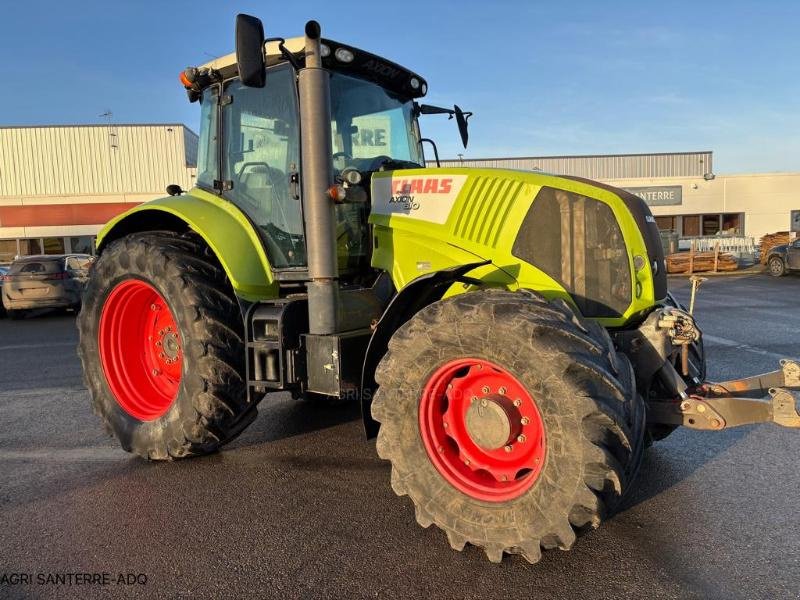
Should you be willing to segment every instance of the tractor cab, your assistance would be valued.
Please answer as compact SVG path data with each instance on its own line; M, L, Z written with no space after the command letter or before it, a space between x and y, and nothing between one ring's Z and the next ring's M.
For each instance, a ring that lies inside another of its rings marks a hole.
M265 43L265 75L263 88L247 84L238 72L235 53L187 70L181 75L191 100L199 100L201 107L201 129L198 153L197 186L220 195L240 208L256 225L274 271L284 279L303 279L308 269L302 199L301 129L297 71L304 65L305 38L296 38ZM329 72L330 161L336 186L330 190L335 196L336 253L340 277L362 273L369 268L368 193L372 173L388 169L424 167L425 162L420 139L415 99L425 94L428 85L421 77L395 64L364 51L329 40L321 40L322 66Z

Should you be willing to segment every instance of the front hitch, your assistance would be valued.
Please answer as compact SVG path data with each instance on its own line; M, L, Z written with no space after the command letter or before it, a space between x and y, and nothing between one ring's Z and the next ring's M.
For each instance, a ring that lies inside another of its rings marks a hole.
M718 383L704 383L692 388L678 391L678 399L674 401L652 401L648 403L648 421L654 423L681 425L694 429L719 431L728 428L757 423L772 422L785 427L800 428L800 414L797 410L793 391L800 391L800 364L795 360L782 359L778 370L755 376Z

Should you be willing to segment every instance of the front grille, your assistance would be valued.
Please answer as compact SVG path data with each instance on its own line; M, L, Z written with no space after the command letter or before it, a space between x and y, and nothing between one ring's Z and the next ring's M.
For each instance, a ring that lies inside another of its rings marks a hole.
M514 255L538 268L559 282L570 294L583 315L589 317L620 317L632 302L630 263L622 232L610 207L601 201L558 189L543 187L537 195L519 231L512 250Z

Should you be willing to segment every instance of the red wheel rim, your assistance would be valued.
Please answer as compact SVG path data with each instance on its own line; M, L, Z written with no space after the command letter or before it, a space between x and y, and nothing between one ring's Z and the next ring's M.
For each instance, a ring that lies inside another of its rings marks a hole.
M102 367L111 392L121 408L131 416L143 421L155 420L165 414L177 396L181 378L183 356L181 338L173 315L160 293L151 285L141 280L131 279L118 284L108 296L102 310L99 327L99 350Z
M420 433L427 452L437 471L455 488L473 498L486 501L503 502L519 497L535 483L544 464L546 450L544 425L535 401L515 376L497 365L483 359L467 358L448 362L434 372L426 385L420 402L419 419Z

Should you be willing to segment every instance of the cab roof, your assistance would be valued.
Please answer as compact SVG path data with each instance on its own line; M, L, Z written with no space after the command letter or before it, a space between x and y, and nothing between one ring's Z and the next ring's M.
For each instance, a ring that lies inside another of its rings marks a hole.
M323 58L323 66L328 69L372 81L387 89L406 97L415 98L424 96L427 92L427 82L419 75L393 62L373 54L333 40L324 39L320 42L330 50ZM230 53L205 63L200 67L217 71L223 80L238 76L238 71L235 53ZM267 66L272 66L286 61L279 48L279 42L269 41L264 44ZM285 48L302 61L305 48L305 37L287 38L284 43ZM353 57L351 62L343 62L337 58L336 54L339 49L349 50Z

